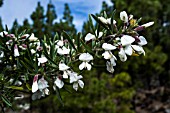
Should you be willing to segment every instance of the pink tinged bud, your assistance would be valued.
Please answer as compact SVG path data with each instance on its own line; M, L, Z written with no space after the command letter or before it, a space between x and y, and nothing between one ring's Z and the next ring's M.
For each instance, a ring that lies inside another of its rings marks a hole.
M133 30L137 31L141 31L144 30L145 27L143 26L139 26Z
M38 81L37 83L38 79L38 75L40 74L36 74L34 77L32 87L32 91L33 93L37 91L38 89Z
M7 34L6 36L11 38L15 38L15 35L13 34Z
M40 46L38 47L37 48L38 51L42 51L43 49L44 48Z
M24 48L27 48L27 45L26 44L22 44L23 49Z
M6 43L6 45L8 45L14 41L12 40L8 40Z
M37 82L39 74L36 74L34 77L33 82Z
M14 50L14 56L16 57L20 56L18 49L17 43L16 45L15 43Z

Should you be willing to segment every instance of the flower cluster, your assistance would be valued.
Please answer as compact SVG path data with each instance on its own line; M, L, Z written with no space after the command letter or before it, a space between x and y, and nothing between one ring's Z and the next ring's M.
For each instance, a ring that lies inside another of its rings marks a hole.
M90 24L94 31L87 33L84 37L80 34L76 35L76 37L73 37L64 32L59 35L57 32L54 38L47 37L41 38L35 37L33 33L29 34L24 31L17 36L6 31L0 32L0 40L1 44L0 53L0 63L5 67L3 68L15 71L19 70L15 76L21 80L21 84L16 87L22 87L23 83L32 83L32 88L30 88L28 84L26 90L33 92L32 98L33 100L38 99L45 96L50 94L50 90L53 90L57 92L66 85L72 85L72 88L77 91L78 87L83 88L84 86L83 78L82 74L84 70L91 71L95 63L96 58L106 61L105 65L107 72L113 73L115 64L119 58L124 63L128 58L128 56L138 56L141 54L145 55L145 50L144 52L143 46L147 44L147 42L144 36L139 36L138 32L154 24L154 22L150 22L139 26L139 20L133 18L133 15L129 15L124 11L120 12L120 17L121 23L119 25L117 21L113 19L112 15L110 19L107 15L96 17L98 16L92 15L90 16L89 21L92 21L91 16L95 19L99 27L95 28L93 24ZM13 81L9 84L13 85ZM117 27L122 25L120 28Z

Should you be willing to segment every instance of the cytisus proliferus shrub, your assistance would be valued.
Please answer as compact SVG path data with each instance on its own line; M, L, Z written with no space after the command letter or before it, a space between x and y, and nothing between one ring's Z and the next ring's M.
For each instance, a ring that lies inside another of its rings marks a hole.
M79 89L84 87L83 77L83 73L85 70L89 71L93 69L97 64L93 61L96 59L105 61L104 66L106 70L110 73L114 73L114 68L118 59L124 62L131 56L139 56L140 54L145 55L145 50L144 52L143 46L147 44L145 37L138 34L138 31L141 31L150 26L154 24L154 22L149 22L143 25L139 25L140 19L135 19L133 15L129 15L124 11L120 12L120 20L114 20L115 11L113 11L112 16L108 18L105 12L101 16L89 15L89 21L92 32L88 33L83 37L81 33L70 35L66 32L60 34L56 33L55 37L48 37L44 36L40 37L36 37L36 34L27 34L27 29L21 33L11 34L8 30L0 32L0 88L1 86L0 95L0 100L1 106L13 106L10 102L17 94L18 91L28 93L32 93L32 100L39 99L48 95L51 93L55 92L59 95L61 94L59 92L61 88L67 89L70 85L76 91ZM92 17L97 23L93 25Z

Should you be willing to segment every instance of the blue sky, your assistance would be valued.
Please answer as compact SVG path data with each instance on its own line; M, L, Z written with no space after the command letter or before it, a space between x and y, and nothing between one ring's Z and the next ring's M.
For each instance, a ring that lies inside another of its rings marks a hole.
M109 4L107 5L111 5L113 4L109 1L111 0L51 0L52 2L55 6L56 12L58 17L56 21L58 21L63 16L64 6L65 3L68 3L71 10L71 12L74 17L73 23L75 24L78 31L80 31L82 27L83 22L87 20L88 16L88 14L94 14L100 11L102 6L102 1L105 1ZM49 1L50 0L4 0L4 4L3 5L0 9L0 17L2 18L3 24L8 26L10 29L12 25L14 20L17 19L20 25L22 25L23 20L27 18L27 20L28 18L30 23L32 22L30 18L30 16L35 9L37 5L37 2L40 1L46 12L47 5Z

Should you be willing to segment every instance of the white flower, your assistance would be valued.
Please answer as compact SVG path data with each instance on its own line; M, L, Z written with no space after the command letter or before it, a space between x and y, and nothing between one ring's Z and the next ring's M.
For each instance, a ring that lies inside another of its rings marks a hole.
M127 55L131 56L133 52L133 50L131 46L131 44L136 40L134 38L128 35L123 35L121 38L121 43L123 47L124 45L124 50Z
M54 83L55 83L56 86L61 89L64 85L64 83L61 79L60 77L57 77Z
M38 89L43 93L42 96L46 94L47 95L49 95L49 91L47 87L49 87L48 84L48 83L44 78L43 76L38 82Z
M6 31L2 31L1 33L0 31L0 36L3 37L5 37L3 36L8 34L8 32Z
M147 43L146 39L142 36L139 36L139 41L141 41L137 43L142 46L147 44Z
M110 44L104 43L103 42L102 48L106 51L101 55L105 58L103 59L107 59L105 60L109 59L112 65L115 66L116 64L115 60L117 60L115 56L112 54L111 50L115 50L117 48L114 46Z
M38 79L38 76L40 75L36 74L34 77L32 87L32 91L33 93L37 91L38 89L38 81L37 83Z
M111 24L111 18L105 19L107 18L102 17L98 17L99 20L104 24ZM116 24L116 22L117 21L113 20L113 24Z
M104 43L103 42L102 48L106 51L101 55L106 59L110 59L114 57L116 60L116 57L112 54L111 50L117 49L116 48L116 47L110 44Z
M85 37L85 41L88 41L96 39L97 33L97 31L95 32L96 36L90 33L88 33ZM103 32L99 32L99 34L97 38L101 38L103 36Z
M82 88L84 87L84 82L82 80L79 80L83 78L81 75L78 76L78 74L74 72L70 74L70 83L73 83L73 87L77 91L78 90L78 84ZM74 83L73 82L74 82Z
M70 53L70 49L67 49L64 45L62 48L58 48L57 51L57 53L61 55L65 55Z
M120 18L123 22L124 20L124 23L127 23L128 21L128 16L126 12L125 11L121 11L123 12L120 12Z
M111 73L115 72L114 71L114 70L113 66L111 62L107 61L106 64L107 69L106 67L107 71L109 71Z
M39 78L38 85L38 89L41 91L46 88L49 87L48 84L48 83L44 78L43 76L40 80Z
M91 66L88 62L91 60L93 60L93 56L88 53L83 53L79 56L79 60L84 61L79 65L79 69L82 70L82 69L87 68L87 70L91 70Z
M63 63L59 63L59 70L62 71L63 71L63 78L68 78L69 71L68 70L69 68L71 68Z
M16 57L20 56L17 44L15 44L14 49L14 56Z
M40 65L40 62L42 64L48 61L46 57L40 57L42 58L38 58L38 65Z
M147 23L140 26L142 26L146 28L151 26L155 23L153 22L149 22Z

